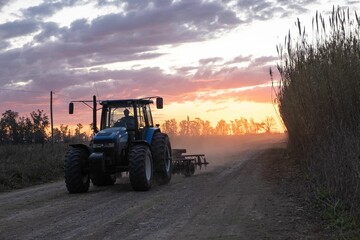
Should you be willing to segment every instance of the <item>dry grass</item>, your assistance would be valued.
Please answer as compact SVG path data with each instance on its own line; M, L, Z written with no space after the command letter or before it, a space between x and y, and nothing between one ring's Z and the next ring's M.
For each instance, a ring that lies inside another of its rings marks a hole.
M328 189L330 196L341 200L348 209L360 217L360 132L360 44L359 40L360 20L355 12L353 18L349 10L334 9L328 22L318 13L313 19L313 41L309 41L305 29L301 25L300 21L297 22L299 33L296 39L292 39L290 34L286 37L284 46L279 46L278 51L281 58L281 63L278 67L281 77L278 97L281 115L287 128L288 132L290 147L304 159L311 172L311 176L315 183Z
M33 144L31 145L5 145L0 147L0 191L4 191L8 190L56 180L63 176L63 160L65 153L69 146L65 144L57 144L53 145L49 144L42 145Z

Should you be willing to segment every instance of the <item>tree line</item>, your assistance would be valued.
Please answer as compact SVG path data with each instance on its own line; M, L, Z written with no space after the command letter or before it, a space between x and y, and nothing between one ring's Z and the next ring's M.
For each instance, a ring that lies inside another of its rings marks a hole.
M30 113L30 117L20 117L18 113L14 111L10 110L5 111L2 115L0 122L0 144L13 144L36 143L44 143L47 137L46 130L49 125L49 119L47 115L43 111L39 109Z
M18 112L10 110L6 110L1 116L0 123L0 144L43 144L46 142L51 140L51 136L48 132L50 123L49 118L43 111L39 109L30 113L30 117L19 116ZM61 124L59 128L54 128L53 134L53 138L54 142L61 142L88 141L91 137L85 133L81 133L81 128L82 130L83 126L80 122L76 127L73 134L71 128L67 125Z
M165 132L171 136L183 135L190 136L213 135L241 135L251 133L264 133L262 132L270 133L276 130L276 122L273 117L267 116L263 121L259 122L255 122L253 118L248 119L241 117L238 119L231 120L229 123L222 119L218 121L215 127L212 127L210 122L207 120L203 120L200 118L195 118L194 120L190 120L189 117L185 120L180 121L179 123L174 119L166 120L161 126L162 131Z
M77 124L74 130L68 125L60 124L59 128L53 128L53 140L48 132L50 123L49 118L43 111L39 109L30 113L30 117L19 116L18 112L8 110L3 113L0 122L0 144L27 144L38 143L43 144L47 141L62 142L66 143L73 142L88 142L91 138L91 133L81 132L84 127L81 123ZM220 120L215 127L212 127L210 122L199 118L183 120L178 123L175 119L166 120L161 126L161 130L171 136L184 135L189 136L212 135L239 135L249 133L258 133L265 132L269 133L275 130L276 122L273 117L266 117L264 121L259 122L255 122L252 118L248 119L242 117L239 119L234 119L229 123L224 120ZM90 127L92 130L92 123Z

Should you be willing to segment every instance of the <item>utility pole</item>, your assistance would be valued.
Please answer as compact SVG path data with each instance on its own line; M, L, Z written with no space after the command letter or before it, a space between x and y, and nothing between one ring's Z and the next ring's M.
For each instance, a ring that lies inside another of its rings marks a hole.
M50 95L50 108L51 124L51 140L52 144L54 144L54 140L53 129L53 93L51 90Z

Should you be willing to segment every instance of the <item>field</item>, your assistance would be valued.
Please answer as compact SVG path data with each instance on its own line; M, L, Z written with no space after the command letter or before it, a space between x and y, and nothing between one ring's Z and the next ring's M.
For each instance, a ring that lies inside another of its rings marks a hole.
M56 144L52 145L48 144L43 145L39 144L33 144L31 145L7 145L1 146L0 151L0 192L24 187L56 180L59 180L63 175L63 158L68 148L68 144Z

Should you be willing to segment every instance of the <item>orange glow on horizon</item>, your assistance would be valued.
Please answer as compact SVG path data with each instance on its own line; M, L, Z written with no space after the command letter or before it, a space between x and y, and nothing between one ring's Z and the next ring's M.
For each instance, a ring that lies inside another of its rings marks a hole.
M156 109L155 106L152 106L154 122L161 125L167 120L174 119L179 123L181 120L186 120L188 116L191 121L197 118L210 121L212 127L216 127L217 123L221 120L225 120L228 124L232 121L243 117L249 120L253 118L255 122L260 122L264 121L266 117L273 117L277 123L275 131L278 132L284 132L278 116L272 104L270 103L260 103L244 101L244 102L227 101L211 102L212 101L206 102L195 101L193 102L175 103L165 104L163 109ZM74 133L76 128L77 123L81 123L83 126L81 132L85 132L90 135L92 132L89 125L92 120L91 115L91 111L89 108L79 109L72 115L66 117L69 122L61 124L68 125L72 133ZM98 113L97 125L99 126L100 120L100 110ZM54 124L54 128L60 128L60 123Z

